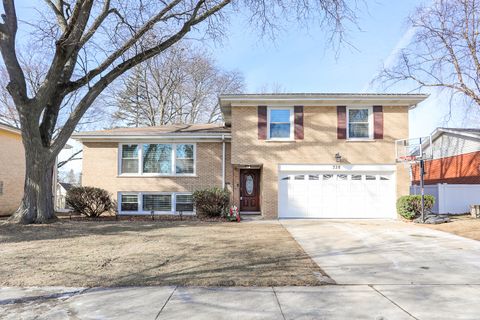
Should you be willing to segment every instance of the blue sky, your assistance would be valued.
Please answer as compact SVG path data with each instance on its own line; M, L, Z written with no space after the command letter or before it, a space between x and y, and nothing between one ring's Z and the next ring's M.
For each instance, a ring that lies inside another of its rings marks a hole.
M382 92L383 88L370 83L384 63L390 63L395 52L407 44L411 34L406 21L407 16L424 0L404 0L400 1L382 0L370 0L367 9L363 7L358 13L359 19L358 23L360 30L351 25L347 33L347 39L352 45L342 45L337 52L327 44L326 32L313 24L308 30L295 24L288 24L287 29L277 34L275 41L260 38L240 16L235 16L225 31L227 35L222 44L212 43L207 44L221 67L231 70L239 70L244 74L248 92L256 92L267 86L280 86L284 92ZM449 109L449 97L424 90L423 92L432 94L429 99L410 112L410 137L429 135L437 126L468 126L478 122L479 117L459 107L447 123L446 119ZM34 4L18 2L18 13L20 18L27 19ZM388 89L389 92L407 92L410 88L403 84Z
M222 46L211 46L215 57L224 68L240 70L244 74L248 92L259 91L263 86L275 84L287 92L383 92L384 88L371 82L384 63L388 65L397 51L407 44L413 32L406 23L406 19L418 5L426 1L414 0L393 1L389 0L368 1L368 10L359 10L359 29L351 26L346 38L352 45L344 45L337 51L327 44L325 32L314 25L308 30L294 26L290 29L279 34L274 42L260 39L245 22L239 19L233 20L227 32L228 36ZM465 126L472 125L472 119L466 116L465 110L460 108L448 119L449 100L447 95L438 95L435 91L422 90L432 96L410 113L410 137L429 135L437 126ZM397 85L388 89L388 92L407 92L412 89L404 85Z

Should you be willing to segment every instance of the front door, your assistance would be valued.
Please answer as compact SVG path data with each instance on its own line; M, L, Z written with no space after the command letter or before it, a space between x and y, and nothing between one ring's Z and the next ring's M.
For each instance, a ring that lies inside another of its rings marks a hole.
M240 211L260 211L259 182L260 174L260 170L256 169L250 169L246 170L240 170Z

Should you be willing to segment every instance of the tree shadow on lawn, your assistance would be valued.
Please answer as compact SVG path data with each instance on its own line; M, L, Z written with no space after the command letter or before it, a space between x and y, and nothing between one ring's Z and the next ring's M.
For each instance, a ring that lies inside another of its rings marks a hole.
M187 221L160 221L142 221L61 221L49 224L32 224L28 225L14 224L3 221L0 221L0 243L18 243L27 241L65 239L95 235L117 235L131 232L135 233L151 231L170 228L195 227L218 226L225 224L231 225L233 223L221 222Z
M49 285L58 286L108 287L145 286L165 286L169 285L182 286L318 286L332 283L319 280L319 275L327 276L320 267L311 261L308 256L302 256L302 252L267 257L263 256L256 259L248 259L238 262L238 251L225 254L223 264L216 261L204 261L188 266L183 266L182 262L190 257L182 254L157 263L146 266L137 264L130 269L126 269L121 272L115 272L114 268L107 268L102 272L90 272L86 270L60 270L56 265L43 266L42 270L49 270L51 281ZM40 267L28 262L22 267L34 270ZM45 285L40 283L28 284L28 286ZM175 269L171 268L171 265L178 265Z

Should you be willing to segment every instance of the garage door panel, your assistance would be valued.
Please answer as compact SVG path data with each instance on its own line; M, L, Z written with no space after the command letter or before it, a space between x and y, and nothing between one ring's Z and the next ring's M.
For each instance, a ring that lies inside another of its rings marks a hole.
M279 189L279 217L300 218L395 218L395 195L394 172L329 172L319 171L318 172L286 173L280 174ZM288 176L289 180L281 180Z

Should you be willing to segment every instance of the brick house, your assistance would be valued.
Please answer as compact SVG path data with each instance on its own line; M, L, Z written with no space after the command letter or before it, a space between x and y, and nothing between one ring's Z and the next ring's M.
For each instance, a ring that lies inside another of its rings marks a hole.
M144 128L124 128L100 131L83 132L73 136L84 144L82 184L104 188L111 192L118 201L120 214L175 214L180 204L194 212L190 194L195 190L212 186L225 187L231 192L233 204L237 205L243 214L259 214L266 218L392 218L396 217L395 202L396 198L409 192L409 171L395 163L394 140L408 137L408 110L428 97L420 94L241 94L237 95L224 95L219 98L225 124L193 125L179 125Z
M469 211L469 204L480 204L480 159L480 129L456 128L437 128L432 134L432 146L427 148L426 152L432 154L432 159L425 162L425 171L424 182L426 186L426 193L435 196L436 202L433 211L439 213L464 213ZM420 181L420 171L418 165L412 165L412 193L418 193Z
M0 123L0 147L2 151L0 155L0 216L9 215L13 213L19 206L23 195L24 182L25 176L25 164L24 151L21 134L20 130L14 127Z

